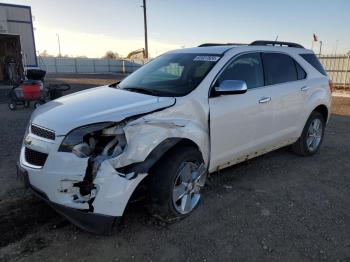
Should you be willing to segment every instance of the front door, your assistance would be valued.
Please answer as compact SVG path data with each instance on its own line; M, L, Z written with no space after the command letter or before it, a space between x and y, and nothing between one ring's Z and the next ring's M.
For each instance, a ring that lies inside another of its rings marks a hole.
M263 70L260 53L247 53L238 56L232 60L219 76L214 85L213 90L217 86L224 80L242 80L246 82L248 90L245 94L238 94L215 96L215 91L209 99L210 113L210 122L211 152L210 171L214 171L219 168L230 165L243 160L249 155L258 154L257 150L269 143L273 122L272 107L273 109L273 95L269 87L264 87L264 79Z

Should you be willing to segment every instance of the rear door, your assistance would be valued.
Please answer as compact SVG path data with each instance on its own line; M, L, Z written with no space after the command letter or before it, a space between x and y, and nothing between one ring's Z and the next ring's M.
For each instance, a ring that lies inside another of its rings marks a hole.
M211 160L210 167L210 171L244 160L247 156L252 154L264 144L268 143L272 130L273 120L272 107L273 95L270 88L264 87L264 78L262 62L260 53L247 53L235 57L224 69L215 82L213 89L217 86L224 80L242 80L246 82L248 89L246 93L242 94L211 96L209 100L210 114Z
M307 89L306 82L306 73L302 68L292 57L287 54L270 52L270 53L265 52L262 55L264 67L265 79L266 84L273 94L273 128L271 132L271 139L276 146L284 144L287 144L297 136L300 116L303 106L303 98L302 93L304 89Z

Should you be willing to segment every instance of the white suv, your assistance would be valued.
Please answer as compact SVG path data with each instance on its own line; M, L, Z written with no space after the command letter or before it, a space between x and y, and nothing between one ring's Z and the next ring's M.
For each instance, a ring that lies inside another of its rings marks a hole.
M198 47L173 51L160 56L142 67L119 83L78 92L47 103L34 111L24 138L18 171L33 190L52 205L56 210L80 227L91 232L102 233L109 231L117 219L121 217L130 198L136 189L146 185L150 204L150 210L165 219L184 217L193 211L198 205L207 174L291 144L294 152L305 156L315 154L319 149L323 139L325 127L330 115L331 88L327 75L313 52L293 43L264 41L257 41L249 45L219 44L205 44Z

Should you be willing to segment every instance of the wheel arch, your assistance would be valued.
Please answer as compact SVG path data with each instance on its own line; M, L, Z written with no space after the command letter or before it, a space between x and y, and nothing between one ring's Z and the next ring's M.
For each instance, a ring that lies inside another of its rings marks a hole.
M312 112L316 111L322 114L324 118L325 122L327 122L329 118L329 113L331 105L331 97L329 93L327 92L328 88L328 81L327 83L327 87L325 88L320 88L316 89L313 93L308 96L304 102L304 109L308 114L303 116L307 118L303 120L304 125Z
M149 184L154 174L152 171L163 158L172 151L178 148L191 146L197 149L203 157L203 153L201 151L199 146L193 141L187 138L171 137L173 138L168 138L162 141L159 145L154 148L144 161L136 163L131 164L127 166L121 168L117 168L117 172L128 173L134 172L137 173L148 173L138 184L127 202L128 204L130 200L138 199L140 195L144 195L149 189Z
M310 108L313 108L307 113L309 114L304 115L300 123L299 130L296 137L298 138L300 137L305 126L309 118L313 112L319 112L324 118L326 124L329 118L329 109L325 104L321 103L319 104L317 104Z
M151 168L155 166L157 162L161 160L169 151L175 148L188 146L192 146L198 150L201 154L204 160L203 153L200 148L199 145L192 140L187 138L177 137L170 137L172 138L167 138L160 143L149 153L144 161L136 163L131 164L117 169L118 172L125 173L129 173L133 172L138 173L147 173Z
M317 106L311 113L317 111L315 112L319 112L324 118L325 122L329 121L328 120L328 117L329 111L327 106L323 104L321 104Z

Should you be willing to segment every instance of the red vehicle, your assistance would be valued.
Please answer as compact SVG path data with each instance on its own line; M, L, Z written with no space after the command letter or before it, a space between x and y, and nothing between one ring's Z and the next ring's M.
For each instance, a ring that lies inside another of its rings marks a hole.
M57 98L62 96L64 91L70 90L70 86L65 84L52 85L45 87L44 84L44 79L46 72L42 70L32 70L27 72L27 76L28 80L24 80L19 83L12 88L8 94L9 98L8 106L10 110L16 110L18 105L22 105L25 107L30 107L30 102L34 102L34 106L35 108L42 104L46 103L46 102Z

